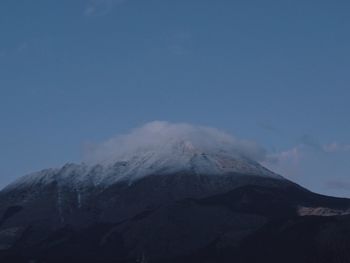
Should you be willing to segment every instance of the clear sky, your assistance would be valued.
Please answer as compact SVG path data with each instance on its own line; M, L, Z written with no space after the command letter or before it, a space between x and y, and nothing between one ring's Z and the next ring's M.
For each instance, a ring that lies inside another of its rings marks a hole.
M277 160L266 165L312 190L328 194L350 197L350 5L349 1L297 0L289 1L163 0L46 0L26 1L1 0L0 8L0 188L19 176L44 168L60 166L68 161L80 162L83 144L102 141L153 120L191 123L219 128L242 138L258 142Z

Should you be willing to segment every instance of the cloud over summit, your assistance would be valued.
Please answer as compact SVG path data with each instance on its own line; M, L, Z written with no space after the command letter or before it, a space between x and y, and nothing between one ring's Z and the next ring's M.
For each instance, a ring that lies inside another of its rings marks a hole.
M84 158L87 163L102 163L108 160L121 160L124 156L137 155L138 151L150 150L153 151L165 151L170 147L178 143L186 143L195 149L202 152L225 151L252 159L259 162L265 158L266 152L263 147L252 141L238 139L227 133L211 127L200 126L184 123L173 123L161 121L154 121L132 130L126 134L118 135L102 143L94 145L90 145L84 153Z

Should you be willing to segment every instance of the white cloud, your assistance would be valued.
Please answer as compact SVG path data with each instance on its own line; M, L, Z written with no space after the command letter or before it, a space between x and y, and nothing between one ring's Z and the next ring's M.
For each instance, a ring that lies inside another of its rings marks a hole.
M301 143L288 149L268 154L263 164L270 169L287 177L293 177L302 175L303 171L309 160L316 158L320 158L321 156L327 160L330 154L337 154L350 152L350 144L343 144L336 142L325 144L318 143L318 141L314 139L310 136L304 136Z
M300 174L300 163L305 155L304 151L306 147L303 145L298 145L289 149L276 152L268 154L262 164L268 168L284 176L289 177L293 177Z
M332 143L320 145L316 147L312 145L302 143L295 146L289 149L280 151L275 153L268 154L267 159L268 162L273 163L290 162L296 164L298 164L300 160L306 156L306 153L309 154L313 152L329 153L348 152L350 151L350 144L342 144L335 142Z
M323 150L328 153L345 152L350 151L350 144L342 144L337 142L333 142L333 143L323 145Z
M297 146L290 149L282 151L277 153L273 153L268 155L268 160L273 163L277 163L289 161L288 162L298 163L301 157L302 153L302 146Z
M84 156L85 161L89 163L100 163L109 160L119 160L128 155L133 154L145 149L161 149L163 150L174 142L190 142L195 148L203 151L222 150L229 151L237 154L242 155L257 161L261 161L265 159L266 155L266 151L256 143L252 141L238 139L229 134L214 128L194 125L183 123L172 123L159 121L155 121L146 124L139 128L134 129L130 133L122 135L118 135L105 142L95 145L89 144L86 148Z

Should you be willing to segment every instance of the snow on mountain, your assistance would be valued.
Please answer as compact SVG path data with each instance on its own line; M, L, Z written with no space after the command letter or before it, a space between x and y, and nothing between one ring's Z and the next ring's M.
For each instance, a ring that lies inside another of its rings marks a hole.
M102 186L111 184L121 181L131 182L152 174L164 175L182 172L189 172L195 174L201 174L217 176L231 174L243 174L279 178L283 178L266 169L255 160L262 150L252 143L237 140L227 134L212 128L199 127L183 124L177 125L160 122L155 122L146 125L140 129L135 130L128 135L120 136L101 145L95 149L93 161L81 164L68 164L60 169L50 169L22 177L5 189L22 186L46 184L54 182L63 185L85 186L83 185Z

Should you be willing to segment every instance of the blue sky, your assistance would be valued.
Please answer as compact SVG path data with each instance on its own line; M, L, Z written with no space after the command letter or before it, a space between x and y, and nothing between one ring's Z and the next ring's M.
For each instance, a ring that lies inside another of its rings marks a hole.
M153 120L191 123L219 128L242 138L258 142L275 158L266 165L311 189L322 193L350 197L350 123L349 119L350 77L350 3L346 1L221 1L115 0L59 0L15 1L5 0L0 2L0 187L21 175L52 166L59 166L68 161L80 162L84 143L102 141Z

